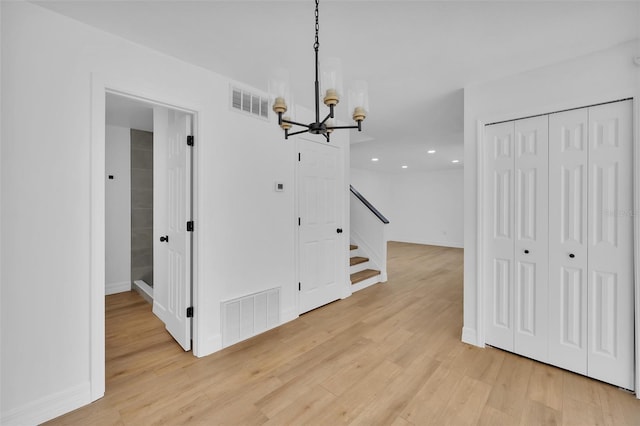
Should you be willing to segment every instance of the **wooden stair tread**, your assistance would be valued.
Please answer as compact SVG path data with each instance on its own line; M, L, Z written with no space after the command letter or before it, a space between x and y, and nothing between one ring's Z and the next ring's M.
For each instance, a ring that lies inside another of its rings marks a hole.
M358 249L358 246L353 244L350 244L350 250L354 250Z
M352 266L363 263L364 263L370 260L369 259L364 257L356 256L350 258L350 266Z
M369 269L365 269L365 270L354 273L350 275L350 279L352 284L355 284L362 281L375 276L380 275L380 271L376 270Z

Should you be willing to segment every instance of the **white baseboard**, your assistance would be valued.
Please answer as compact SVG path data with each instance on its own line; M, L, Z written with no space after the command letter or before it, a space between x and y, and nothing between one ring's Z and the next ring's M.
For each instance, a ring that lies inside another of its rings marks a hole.
M37 425L91 403L91 387L89 382L85 383L51 395L46 396L11 410L6 413L2 413L0 420L0 424L7 426L12 426Z
M290 310L282 311L281 314L281 325L296 319L299 317L298 311L295 309L288 309Z
M124 281L126 282L108 283L105 286L105 295L109 295L118 293L123 292L131 291L131 282L129 281Z
M146 283L145 281L141 280L136 280L135 279L134 284L140 291L146 295L145 299L151 303L152 303L153 299L153 288Z
M194 356L199 357L204 357L212 354L222 349L222 334L216 334L202 340L197 352L194 349Z
M480 347L484 347L484 343L480 344L478 341L477 337L477 333L475 329L467 327L463 327L461 340L465 343Z
M441 241L427 240L404 239L400 238L392 239L390 237L389 241L402 242L415 244L428 245L456 248L464 248L464 243L460 242Z

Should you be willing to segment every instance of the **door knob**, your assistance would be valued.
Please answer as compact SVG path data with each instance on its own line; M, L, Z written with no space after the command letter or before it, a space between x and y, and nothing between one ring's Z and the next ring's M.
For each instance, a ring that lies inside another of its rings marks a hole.
M529 254L529 250L524 250L525 255L526 254Z
M167 236L161 236L160 238L160 242L167 242L169 241L169 237Z
M340 228L339 228L336 230L338 234L342 233L344 231Z
M570 258L575 258L575 254L571 253L569 255Z

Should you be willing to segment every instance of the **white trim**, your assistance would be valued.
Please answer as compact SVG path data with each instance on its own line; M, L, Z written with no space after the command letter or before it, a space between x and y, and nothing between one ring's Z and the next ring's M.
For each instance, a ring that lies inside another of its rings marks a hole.
M90 150L91 160L90 183L90 209L91 213L90 222L91 229L90 240L90 373L91 394L90 401L94 401L102 397L105 391L105 307L104 303L105 283L105 189L104 181L105 171L106 85L100 77L92 73L91 78L91 106L90 117L91 135Z
M81 407L91 402L91 386L89 382L84 383L53 394L48 395L19 407L13 409L6 413L3 413L0 423L5 426L38 424L57 417Z
M282 325L286 323L294 320L298 318L299 318L298 310L296 309L290 309L281 312L281 321L280 325Z
M477 346L481 346L478 343L477 333L475 329L467 327L463 327L462 332L462 342L473 345Z
M130 281L124 281L126 282L106 283L105 286L105 295L110 295L119 293L124 292L131 291L132 286Z
M102 397L105 391L105 309L104 305L105 283L105 189L104 185L105 167L105 127L106 92L112 93L155 105L159 105L191 114L193 118L193 135L198 142L200 132L198 115L204 108L196 103L175 98L161 87L150 88L146 87L146 92L141 90L138 84L124 76L111 75L107 77L98 73L91 72L91 108L90 112L91 140L90 144L91 160L90 185L91 189L90 284L90 378L91 396L89 402L94 401ZM193 320L192 350L195 357L211 353L220 348L217 341L203 342L204 336L200 336L202 316L196 315ZM197 232L193 232L192 269L193 282L192 293L194 310L198 312L200 264L197 257L201 247ZM198 184L200 171L198 149L200 145L197 141L194 147L193 178L193 220L199 223L198 201L201 195L201 189ZM202 230L201 226L196 225L196 230Z
M485 192L484 173L485 169L484 164L484 132L485 122L478 120L476 124L476 143L477 147L476 154L476 217L477 221L476 226L477 237L476 246L476 312L475 345L481 347L485 347L485 330L484 321L485 315L484 308L485 294L484 290L485 286L484 279L485 228L484 221L484 208ZM465 333L465 329L463 327L463 337Z
M387 242L396 242L412 244L428 245L441 247L456 248L464 248L464 242L439 241L429 240L407 240L399 238L392 239Z
M153 301L153 287L149 286L145 281L141 280L136 280L135 279L134 284L138 289L144 293Z
M476 338L473 344L472 329L463 328L463 341L481 347L485 347L484 330L484 304L485 288L483 266L484 256L485 230L483 213L484 209L485 190L484 179L484 129L485 123L514 120L531 115L547 114L566 109L582 107L624 99L631 98L633 103L634 152L633 156L634 184L634 264L634 286L635 302L634 306L635 330L635 388L636 398L640 399L640 91L634 94L625 93L614 93L606 99L600 97L587 99L583 99L579 102L567 102L557 105L552 105L545 108L546 113L537 108L526 112L512 113L508 116L502 115L483 117L477 121L476 132L476 183L476 209L477 224L476 263L475 267L476 279Z
M634 174L633 178L634 206L634 283L635 307L634 311L635 325L635 383L634 383L636 398L640 399L640 296L640 89L633 100L633 128L634 132L633 155L633 168Z

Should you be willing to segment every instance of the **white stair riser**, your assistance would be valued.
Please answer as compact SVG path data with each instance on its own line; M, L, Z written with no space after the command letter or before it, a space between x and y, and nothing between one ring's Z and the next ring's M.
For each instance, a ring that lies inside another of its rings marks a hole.
M373 266L372 266L370 261L367 261L356 265L350 266L350 274L356 273L366 269L373 269Z
M352 285L352 292L355 292L363 289L372 285L380 282L381 275L376 275L376 276L368 278L369 279L364 280Z

